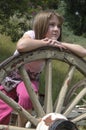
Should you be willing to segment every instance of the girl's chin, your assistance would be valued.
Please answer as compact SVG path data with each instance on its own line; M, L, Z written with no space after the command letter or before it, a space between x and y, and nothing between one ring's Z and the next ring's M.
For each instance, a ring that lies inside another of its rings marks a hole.
M53 40L57 40L59 38L54 37L50 38Z

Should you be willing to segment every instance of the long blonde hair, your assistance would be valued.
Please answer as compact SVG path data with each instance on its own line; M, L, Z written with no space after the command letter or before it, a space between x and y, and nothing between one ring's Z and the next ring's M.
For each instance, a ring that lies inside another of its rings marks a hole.
M49 22L50 18L54 15L56 15L56 16L58 19L61 26L63 22L63 17L59 15L59 14L54 11L42 11L36 15L33 22L33 29L35 32L35 38L37 39L41 39L45 38L45 36L48 30Z

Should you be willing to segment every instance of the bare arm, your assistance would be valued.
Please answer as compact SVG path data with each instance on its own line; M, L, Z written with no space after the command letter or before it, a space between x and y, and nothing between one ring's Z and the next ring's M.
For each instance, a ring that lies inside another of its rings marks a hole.
M74 53L81 57L82 57L86 56L86 49L80 45L76 44L73 44L62 42L62 45Z
M20 52L25 52L35 49L39 47L41 47L47 44L44 44L44 41L40 40L36 40L31 38L27 35L24 36L20 39L19 40L17 43L17 50Z
M65 47L61 44L58 44L60 43L56 40L49 39L47 38L40 40L33 39L29 36L27 34L25 35L20 39L19 40L17 44L17 50L20 52L25 52L33 50L40 47L47 46L52 46L59 47L61 49Z

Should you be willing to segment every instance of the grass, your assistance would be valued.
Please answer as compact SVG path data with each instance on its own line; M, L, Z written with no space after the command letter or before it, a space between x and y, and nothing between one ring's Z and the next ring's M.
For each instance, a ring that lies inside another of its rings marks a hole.
M4 35L1 35L0 33L0 62L4 60L13 54L13 53L16 48L16 43L13 43L11 40L11 38Z
M78 36L74 35L72 31L66 27L63 27L62 35L63 39L61 40L71 43L79 44L85 47L86 47L86 38L82 37L83 36Z
M86 126L82 127L84 126L79 126L79 130L86 130Z

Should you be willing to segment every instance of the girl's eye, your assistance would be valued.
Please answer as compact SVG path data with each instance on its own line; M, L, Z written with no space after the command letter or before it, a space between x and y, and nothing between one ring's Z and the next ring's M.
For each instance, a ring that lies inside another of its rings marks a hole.
M58 28L61 28L61 25L57 25Z
M51 26L55 26L55 24L53 23L48 24Z
M49 26L53 26L51 27L57 26L57 28L61 28L61 25L57 25L54 23L50 23Z

